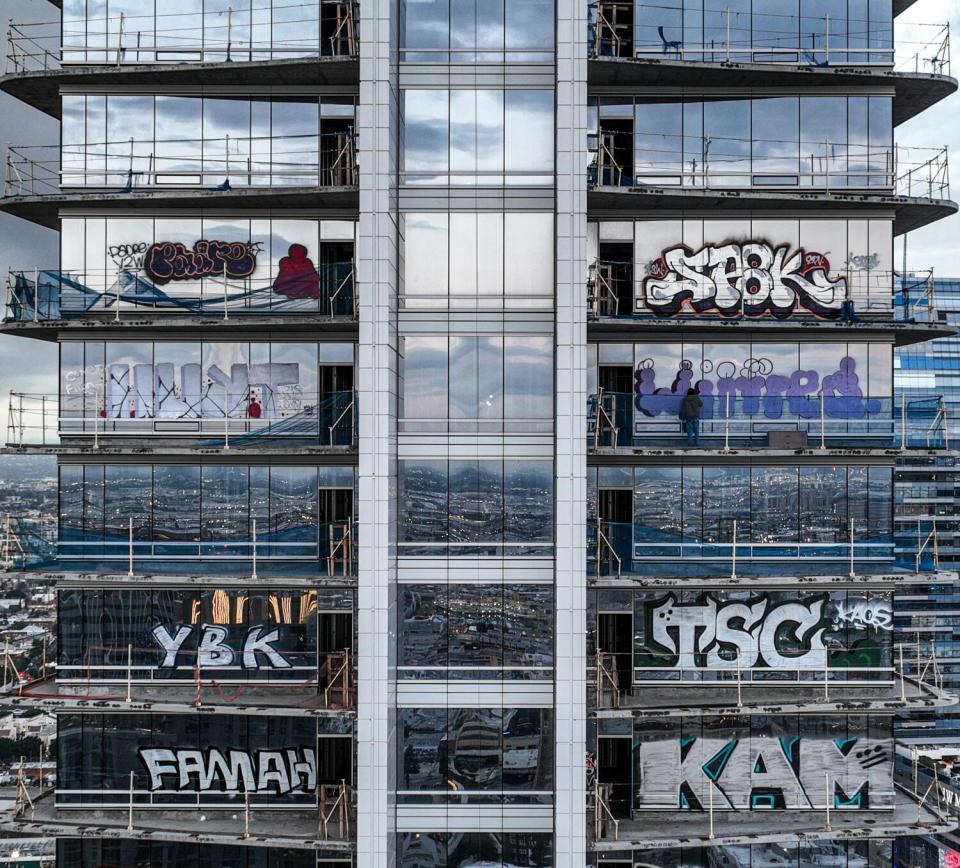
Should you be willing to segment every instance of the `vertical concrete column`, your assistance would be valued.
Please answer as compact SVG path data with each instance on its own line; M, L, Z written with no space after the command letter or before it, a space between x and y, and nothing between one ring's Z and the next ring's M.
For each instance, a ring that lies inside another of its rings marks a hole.
M359 344L359 530L357 780L358 790L357 865L388 866L395 865L395 739L394 728L395 686L393 626L395 622L397 453L397 317L399 237L396 197L399 108L397 81L397 0L363 0L360 5L360 93L358 123L360 175L360 206L357 266L360 319Z
M586 28L583 6L578 0L557 0L556 161L556 475L556 684L555 688L556 762L555 863L558 868L581 868L585 864L586 846L585 756L586 748L586 661L585 657L586 603L586 287L586 131L587 77Z

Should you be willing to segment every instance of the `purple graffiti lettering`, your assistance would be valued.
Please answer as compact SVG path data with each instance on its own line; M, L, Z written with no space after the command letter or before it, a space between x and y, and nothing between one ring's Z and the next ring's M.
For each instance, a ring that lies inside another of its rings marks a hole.
M694 382L692 365L686 361L682 362L669 388L656 388L657 373L652 360L644 360L635 372L635 404L637 411L648 417L677 416L683 397L691 387L695 389L703 404L700 418L704 420L762 416L771 420L781 419L785 415L812 420L820 415L822 393L824 416L834 419L863 419L878 413L882 410L882 401L865 397L856 372L856 362L848 356L840 360L837 370L822 376L815 370L796 370L788 375L774 373L747 375L750 370L772 370L772 364L750 367L749 362L740 369L732 362L724 361L714 367L705 365L716 377L712 380L704 377Z
M250 276L256 268L256 246L245 242L230 242L198 240L191 250L179 242L161 242L153 244L148 248L144 258L144 271L154 282L161 285L170 281L191 280L206 276L224 276L240 279Z

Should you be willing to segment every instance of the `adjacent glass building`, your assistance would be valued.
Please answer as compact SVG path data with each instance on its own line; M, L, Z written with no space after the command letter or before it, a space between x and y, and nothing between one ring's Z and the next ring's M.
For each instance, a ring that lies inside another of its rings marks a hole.
M62 120L59 146L10 145L2 209L60 233L59 262L24 264L9 275L3 332L46 340L60 359L57 395L14 397L9 448L56 451L60 470L56 673L5 701L57 711L59 776L53 791L21 793L12 829L58 837L58 864L584 868L588 866L893 866L898 837L947 830L949 820L895 776L895 717L952 703L933 652L898 634L910 584L952 582L938 555L904 566L896 461L945 462L952 437L937 383L905 399L895 390L896 359L952 328L901 300L894 278L894 238L953 212L943 154L900 149L895 127L956 89L945 66L894 74L893 21L904 2L734 3L720 13L693 2L423 0L235 5L65 2L56 34L14 24L6 91Z

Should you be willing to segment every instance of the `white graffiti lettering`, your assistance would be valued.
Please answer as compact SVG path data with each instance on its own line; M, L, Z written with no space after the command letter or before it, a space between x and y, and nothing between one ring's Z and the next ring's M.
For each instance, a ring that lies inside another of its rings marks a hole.
M215 747L207 750L156 748L140 748L137 753L150 775L150 791L167 790L204 792L213 789L220 791L257 793L272 792L282 795L295 791L314 792L317 785L317 770L316 751L311 748L289 748L282 750L265 750L252 753L236 750L221 751Z
M860 628L866 628L871 627L878 630L891 631L893 624L893 612L889 605L883 602L864 601L847 607L842 602L837 604L835 617L838 623L848 624Z
M822 638L828 623L824 619L825 597L782 604L767 611L768 599L762 598L748 604L737 602L721 604L709 594L704 604L678 604L675 595L669 594L662 603L652 609L650 628L653 639L675 659L669 666L679 669L697 669L697 655L706 655L705 666L712 669L749 669L758 665L799 669L822 669L825 664L826 649ZM799 645L802 650L783 650L780 646L788 636L791 645Z
M196 363L177 365L166 362L155 364L132 364L120 362L103 367L98 365L64 371L65 392L72 395L95 394L102 396L101 415L107 418L149 418L174 419L223 418L225 410L231 416L247 416L252 394L257 396L256 418L285 418L304 409L304 398L300 385L300 365L295 363L232 364L227 374L217 363L204 366Z
M703 246L697 253L684 245L665 250L660 258L651 266L643 284L646 305L660 316L676 316L685 306L697 313L715 310L724 315L758 316L768 313L779 318L788 317L799 306L822 317L839 317L847 292L846 278L829 279L830 262L822 254L798 249L791 253L789 245L772 246L764 241Z
M197 658L198 665L205 669L231 666L235 658L234 652L224 641L229 633L225 627L212 625L204 625L198 647Z
M196 663L202 669L213 669L231 667L239 657L243 669L256 670L261 668L261 661L266 661L266 668L277 669L291 669L293 664L273 645L280 641L279 628L270 629L262 625L250 626L239 644L239 652L234 648L227 627L205 624L199 627L192 625L178 625L173 634L163 625L158 623L150 633L165 654L159 668L176 668L178 654L196 630L200 630L196 650Z
M638 739L639 767L638 808L647 809L706 810L712 797L717 808L732 810L823 809L829 797L831 808L851 810L891 807L893 758L890 741L858 738L802 738L798 736L747 736L743 738L708 737L659 740L656 736Z
M161 668L175 668L177 654L192 631L192 627L184 625L179 625L176 632L172 637L165 626L157 624L150 633L163 650L165 655L160 665Z
M258 652L267 658L270 668L279 669L291 668L291 663L270 644L279 641L279 630L275 629L261 636L265 628L261 626L255 626L250 629L244 641L242 658L244 669L259 669Z

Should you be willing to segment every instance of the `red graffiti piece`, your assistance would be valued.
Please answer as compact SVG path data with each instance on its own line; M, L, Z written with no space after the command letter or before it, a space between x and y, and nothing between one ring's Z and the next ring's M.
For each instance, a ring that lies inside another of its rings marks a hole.
M804 255L803 266L800 270L800 274L806 277L809 273L820 270L828 273L830 269L830 265L829 261L824 255L814 252L809 252Z
M950 853L946 854L944 864L948 868L960 868L960 854L951 851Z
M278 267L278 274L273 284L274 292L286 296L291 299L318 299L320 295L320 280L312 261L307 255L307 248L300 244L293 244L289 247L288 255L280 260Z
M669 274L670 270L663 258L659 258L655 262L651 264L648 270L649 276L659 279L664 279Z

